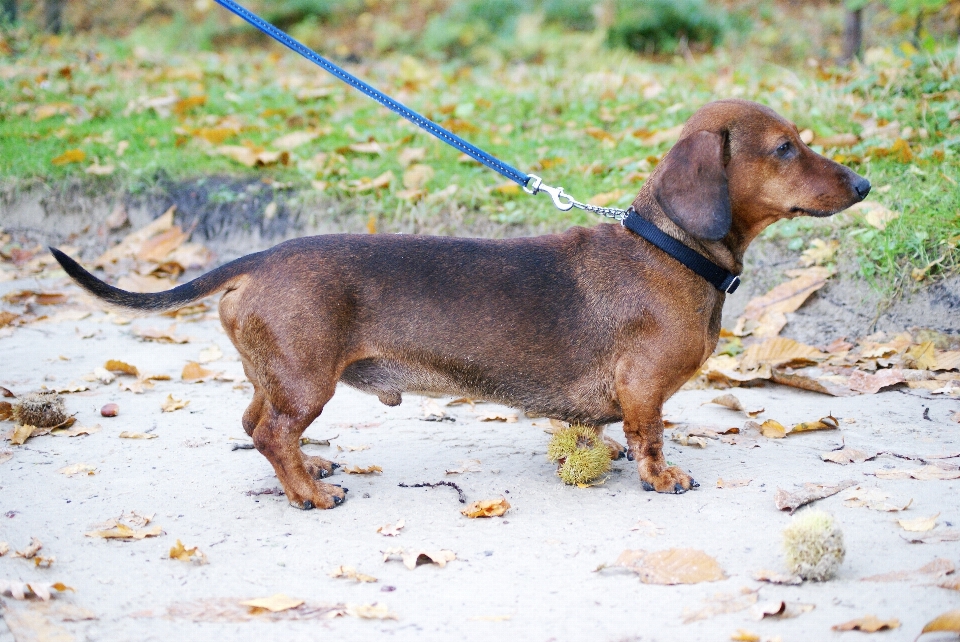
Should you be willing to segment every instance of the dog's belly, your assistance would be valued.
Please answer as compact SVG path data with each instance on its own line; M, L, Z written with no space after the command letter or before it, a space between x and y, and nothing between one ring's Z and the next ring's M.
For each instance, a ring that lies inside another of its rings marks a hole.
M355 388L378 396L381 402L389 406L400 405L403 392L445 394L495 402L539 415L573 422L599 425L622 421L622 412L612 393L612 387L594 384L572 387L576 391L573 395L569 385L560 390L553 390L542 382L518 380L507 382L496 382L471 368L455 369L451 372L387 359L364 359L349 364L340 377L340 381Z

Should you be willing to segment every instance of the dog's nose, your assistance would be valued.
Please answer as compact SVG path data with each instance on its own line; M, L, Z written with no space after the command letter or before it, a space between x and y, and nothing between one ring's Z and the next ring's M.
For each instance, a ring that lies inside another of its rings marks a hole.
M860 199L863 200L869 193L871 189L871 183L866 179L862 177L858 177L853 186Z

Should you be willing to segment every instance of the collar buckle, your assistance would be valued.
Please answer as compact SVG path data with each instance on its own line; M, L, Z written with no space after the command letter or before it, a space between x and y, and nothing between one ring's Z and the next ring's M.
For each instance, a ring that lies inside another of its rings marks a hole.
M728 282L722 290L727 294L733 294L737 290L741 283L741 278L737 275L732 275L728 278Z

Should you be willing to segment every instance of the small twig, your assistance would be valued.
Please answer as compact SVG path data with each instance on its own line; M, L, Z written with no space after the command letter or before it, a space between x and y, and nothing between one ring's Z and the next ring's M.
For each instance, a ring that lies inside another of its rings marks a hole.
M234 443L231 447L231 451L242 450L248 450L255 449L254 444L250 443Z
M406 488L411 488L430 487L432 488L440 486L448 486L456 490L459 496L459 502L463 504L466 503L466 498L464 493L458 485L452 482L446 481L442 481L434 483L420 483L409 485L402 483L398 484L399 487Z
M307 437L300 438L300 446L309 445L331 446L330 442L335 439L339 437L339 435L329 438L320 440Z
M250 496L261 496L265 495L278 496L285 496L284 490L278 487L272 488L265 488L257 490L252 490L246 491L245 495Z

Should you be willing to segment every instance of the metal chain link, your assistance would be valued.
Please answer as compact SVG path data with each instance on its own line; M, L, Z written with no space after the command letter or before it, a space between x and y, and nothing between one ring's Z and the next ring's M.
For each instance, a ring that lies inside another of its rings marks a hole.
M621 221L627 217L627 211L622 209L602 207L580 202L564 192L562 187L553 187L543 184L542 179L538 176L531 174L528 177L528 185L522 187L526 192L535 195L542 191L550 195L556 207L562 211L568 211L573 208L584 210L602 216Z

